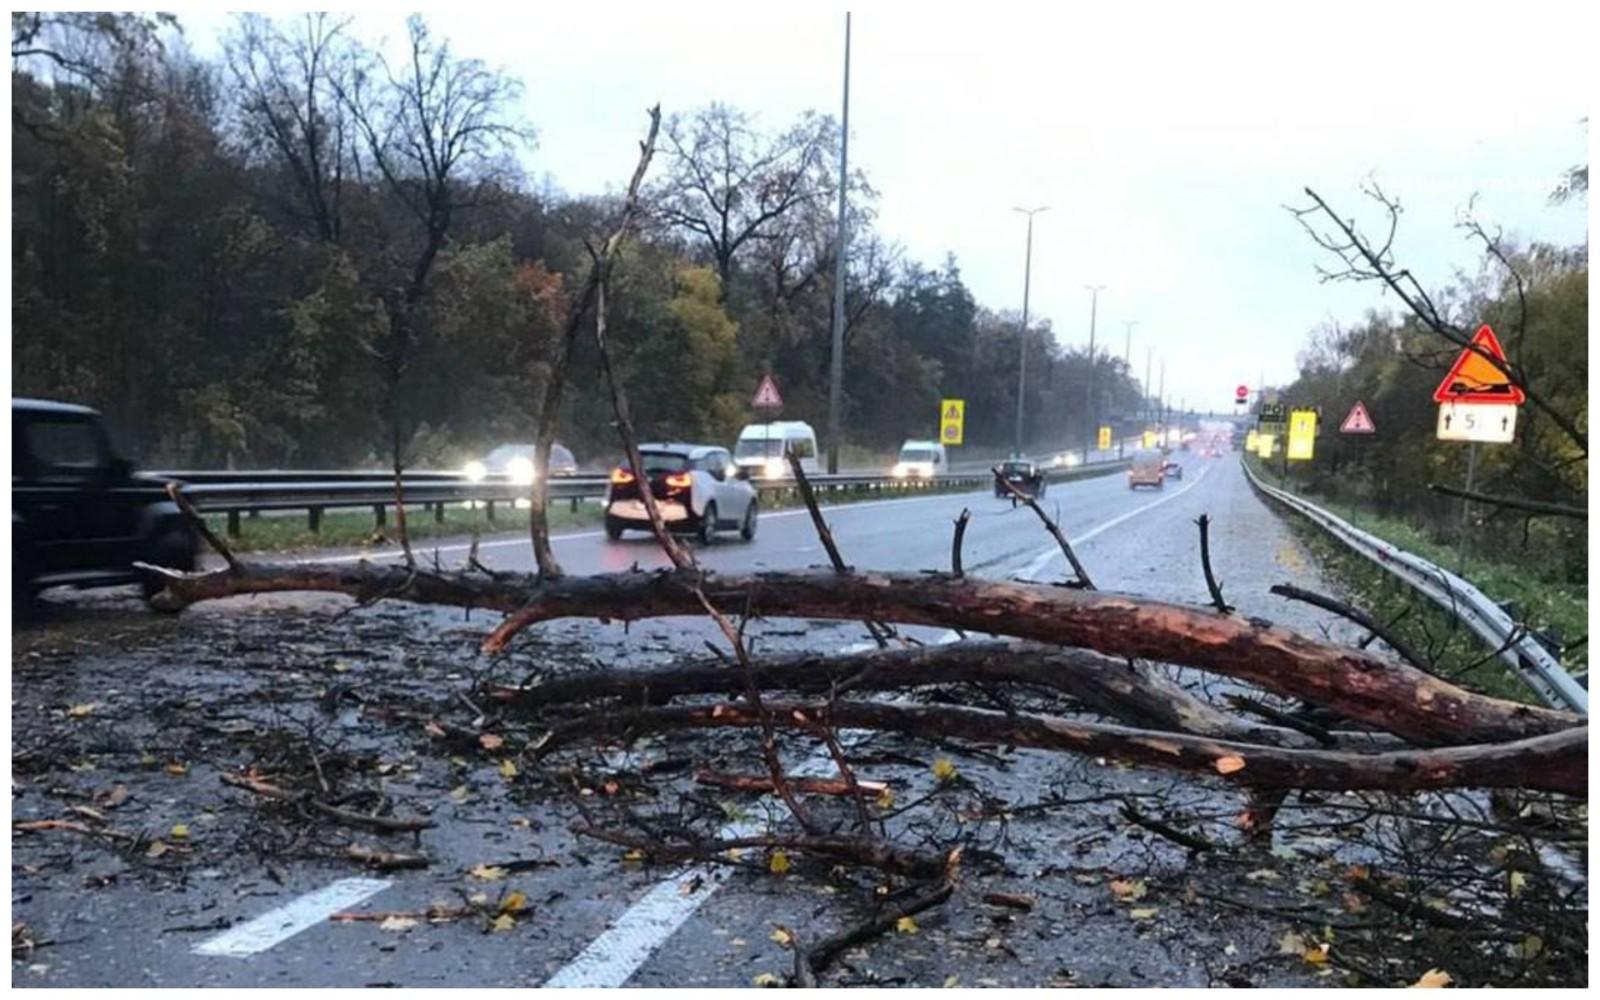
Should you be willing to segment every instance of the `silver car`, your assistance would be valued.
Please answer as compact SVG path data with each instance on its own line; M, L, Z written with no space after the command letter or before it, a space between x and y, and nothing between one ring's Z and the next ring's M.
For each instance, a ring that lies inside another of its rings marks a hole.
M715 446L675 443L640 444L639 449L644 473L659 511L669 530L694 534L704 544L712 544L718 531L735 530L748 542L755 537L758 513L758 493L748 480L749 472L737 468L728 449ZM651 530L639 483L626 461L611 472L605 502L605 529L609 539L619 540L626 529Z

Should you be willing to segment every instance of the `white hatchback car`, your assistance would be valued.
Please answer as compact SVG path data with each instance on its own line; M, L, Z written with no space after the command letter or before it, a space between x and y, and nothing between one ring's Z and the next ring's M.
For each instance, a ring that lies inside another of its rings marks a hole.
M758 493L748 480L748 473L736 468L729 450L715 446L674 443L641 444L639 448L643 469L662 517L670 530L694 534L702 543L710 544L719 530L737 530L745 541L754 539L758 514ZM626 461L611 473L605 500L605 529L609 539L618 540L627 529L650 530L650 523L636 478Z

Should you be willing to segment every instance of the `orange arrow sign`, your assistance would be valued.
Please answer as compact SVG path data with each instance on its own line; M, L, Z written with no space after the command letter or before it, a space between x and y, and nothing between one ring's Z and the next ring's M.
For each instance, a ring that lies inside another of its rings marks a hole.
M1480 403L1521 404L1526 400L1522 390L1511 382L1507 375L1476 350L1464 349L1432 396L1437 403ZM1506 360L1505 353L1489 325L1482 325L1471 341L1473 347L1482 349L1502 363Z

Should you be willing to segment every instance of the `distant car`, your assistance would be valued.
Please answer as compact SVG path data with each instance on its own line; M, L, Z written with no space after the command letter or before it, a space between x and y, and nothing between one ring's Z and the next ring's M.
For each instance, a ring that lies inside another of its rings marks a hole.
M462 471L468 478L478 482L490 475L505 476L515 485L532 485L537 469L537 445L530 443L505 443L491 450L483 459L468 462ZM577 467L573 454L558 442L551 445L549 475L553 477L577 475Z
M1045 496L1047 486L1045 471L1031 461L1021 460L1010 460L1002 464L1000 468L1001 477L1013 487L1023 493L1036 498ZM995 496L1002 498L1010 497L1014 495L997 481L994 487Z
M1128 472L1128 482L1130 490L1143 486L1151 486L1158 489L1164 488L1165 470L1166 463L1161 451L1152 448L1139 450L1134 453Z
M799 457L802 471L809 475L820 472L816 434L809 424L802 421L775 421L747 425L740 432L734 451L734 460L740 469L746 469L752 478L781 479L792 475L786 454L791 451Z
M727 449L710 445L679 443L653 443L639 445L643 470L663 521L673 532L694 534L703 544L712 544L718 531L737 530L746 542L755 538L758 515L758 493L749 481L749 472L737 467ZM610 475L605 501L605 532L612 541L619 540L627 529L647 530L651 527L639 484L626 459Z
M24 606L43 588L59 585L83 587L142 582L148 597L159 588L142 579L132 564L138 561L184 571L195 569L199 539L166 491L167 480L134 474L133 463L115 453L100 414L89 407L50 401L14 398L12 402L13 601Z
M1183 479L1183 466L1178 463L1168 461L1164 467L1164 472L1165 476L1175 479Z
M944 444L928 440L907 440L902 445L896 464L891 471L894 477L900 479L935 479L947 470L947 454Z

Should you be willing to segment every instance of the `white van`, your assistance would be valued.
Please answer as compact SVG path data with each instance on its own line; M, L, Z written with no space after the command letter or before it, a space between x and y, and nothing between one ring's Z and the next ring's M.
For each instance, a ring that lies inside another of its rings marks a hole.
M799 457L803 471L810 475L820 471L815 433L809 424L801 421L776 421L748 425L740 432L734 451L734 462L739 469L747 470L751 478L780 479L791 475L786 453L791 450Z
M947 458L945 446L941 443L929 440L907 440L903 444L892 473L897 478L934 479L947 470Z

